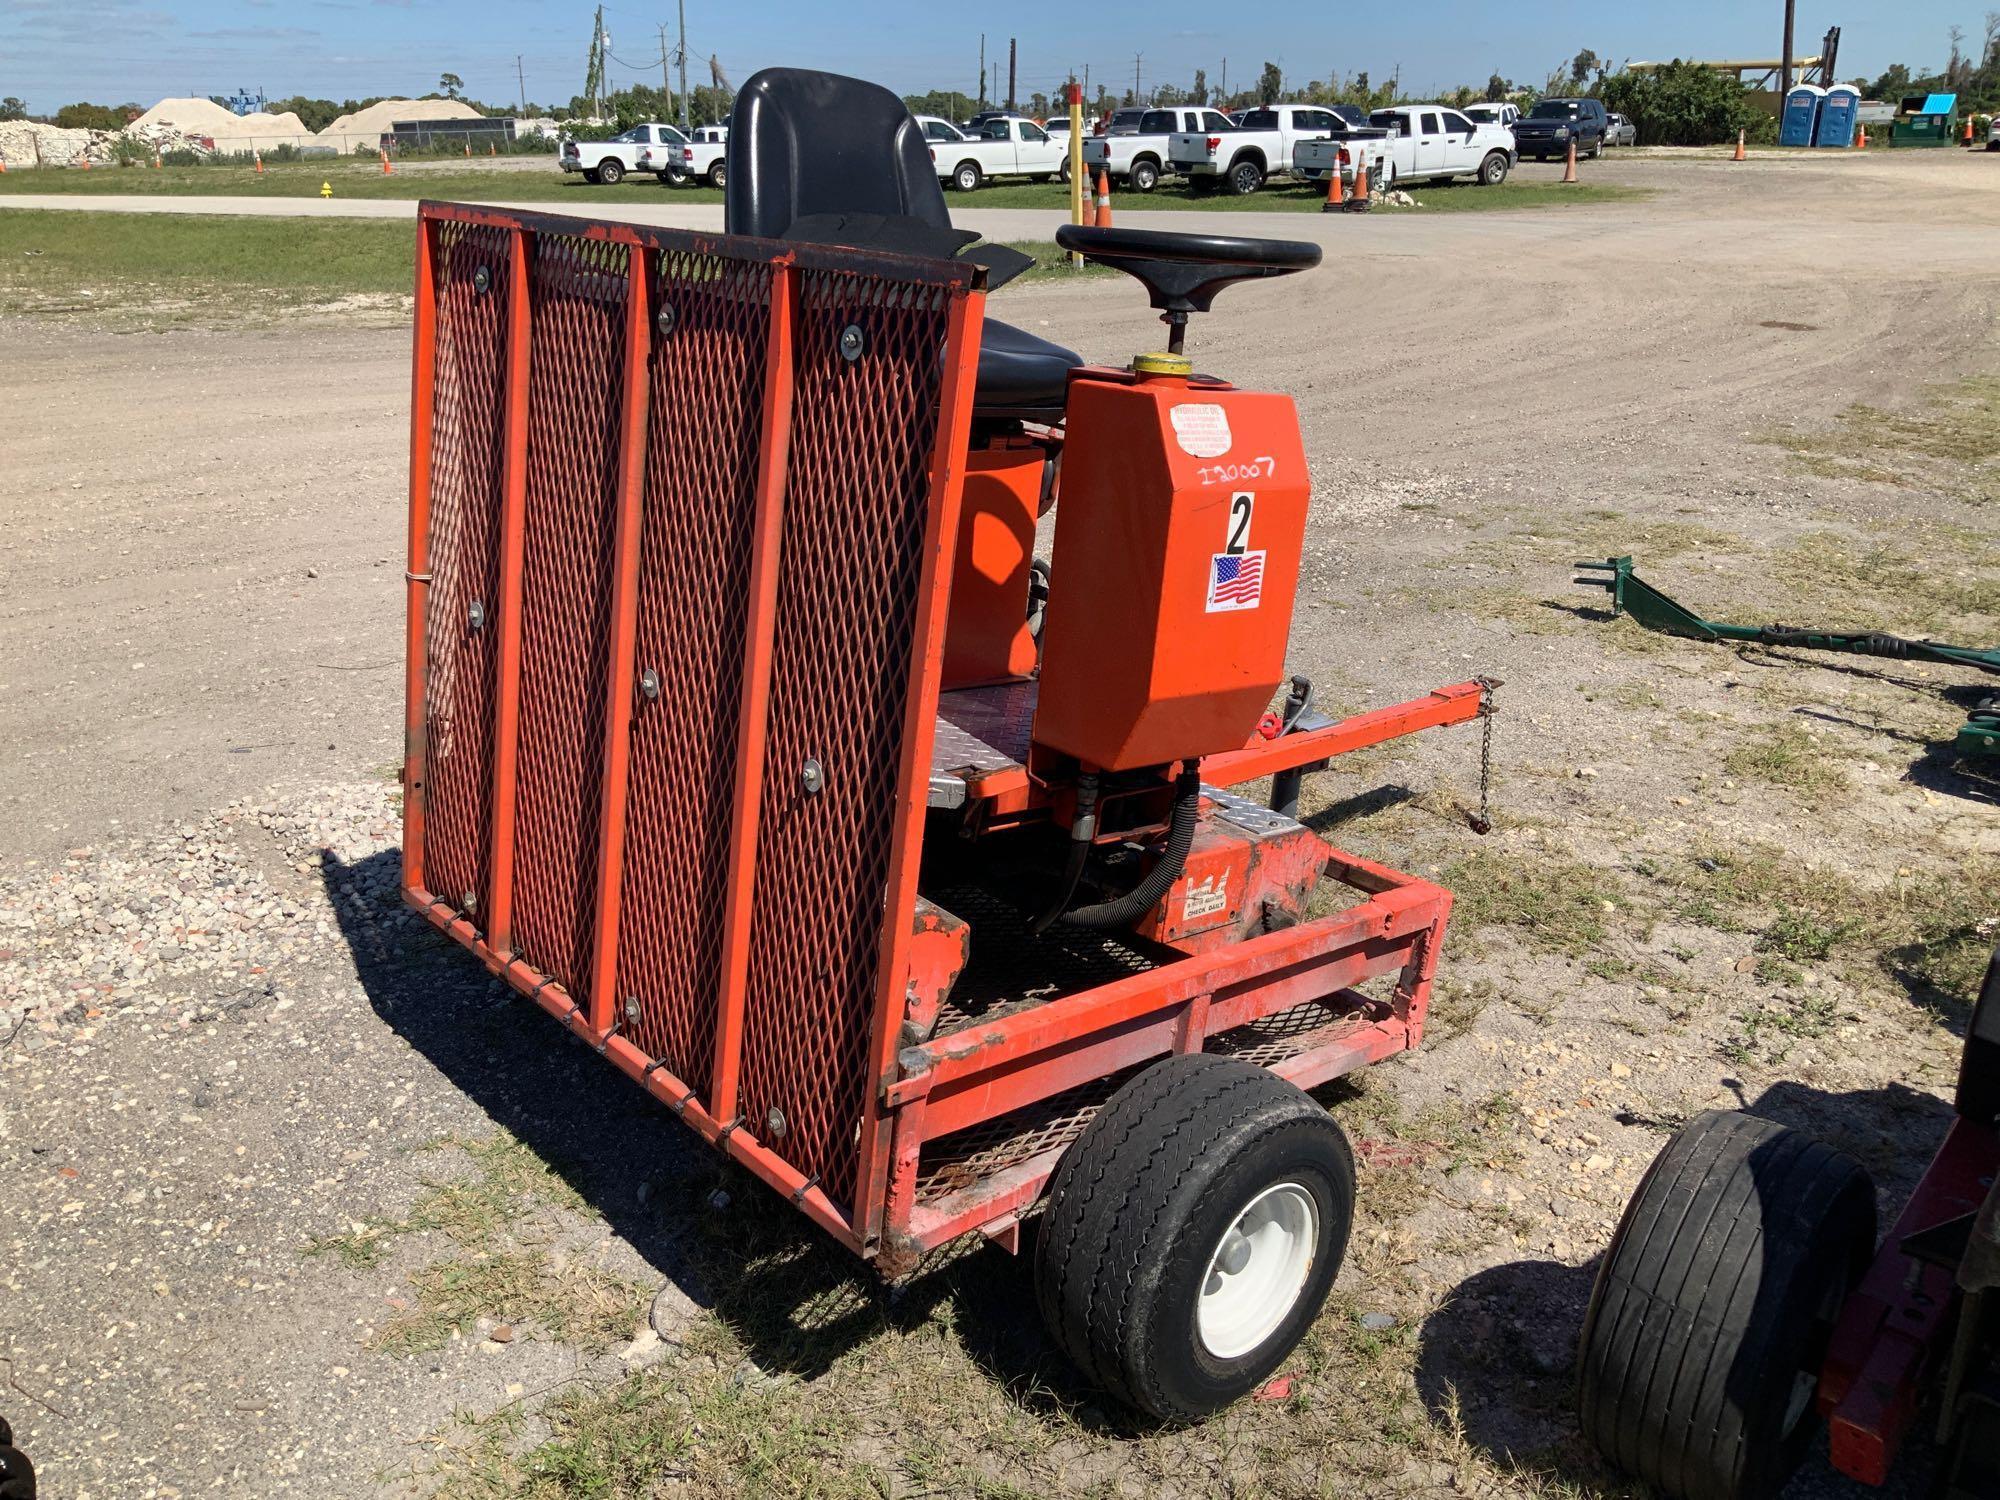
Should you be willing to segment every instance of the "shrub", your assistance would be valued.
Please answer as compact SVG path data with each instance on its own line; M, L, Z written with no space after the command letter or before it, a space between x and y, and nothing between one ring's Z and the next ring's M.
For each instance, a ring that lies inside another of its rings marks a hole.
M1624 72L1605 78L1603 92L1606 108L1627 115L1637 127L1639 144L1689 146L1712 145L1733 141L1739 129L1749 130L1765 117L1735 78L1696 63L1676 60L1647 73Z

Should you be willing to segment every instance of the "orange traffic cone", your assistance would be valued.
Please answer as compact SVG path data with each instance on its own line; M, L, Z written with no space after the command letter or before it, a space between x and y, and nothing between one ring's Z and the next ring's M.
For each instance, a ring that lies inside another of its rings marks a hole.
M1353 193L1345 205L1346 210L1352 212L1368 212L1372 209L1370 178L1367 164L1364 158L1356 163L1355 180Z
M469 138L464 147L464 156L469 159L472 154L470 147Z
M1565 170L1561 182L1567 184L1573 184L1578 183L1577 164L1577 153L1574 139L1572 139L1567 150Z
M1341 166L1338 160L1330 174L1327 197L1321 208L1321 212L1331 212L1342 211L1344 207L1344 187ZM1343 157L1347 154L1342 152Z
M1969 115L1965 122L1963 145L1969 148L1973 143L1973 122Z
M82 155L80 163L82 169L86 171L91 169L91 163L86 152Z
M1113 227L1108 170L1101 168L1098 180L1096 206L1097 210L1095 223L1097 228L1109 228Z
M495 145L489 142L489 157L497 156L497 149Z
M1747 155L1744 130L1739 129L1739 136L1732 159L1739 162L1747 159Z
M156 152L152 165L155 170L160 170L163 166L162 158L160 154Z
M1857 142L1858 149L1867 149L1869 144L1867 132L1864 124L1859 130Z
M6 171L6 165L4 155L0 155L0 175L5 175Z
M261 152L253 151L255 163L255 170L257 175L264 175L264 165L261 158Z
M392 168L386 149L386 147L380 150L381 175L393 175Z

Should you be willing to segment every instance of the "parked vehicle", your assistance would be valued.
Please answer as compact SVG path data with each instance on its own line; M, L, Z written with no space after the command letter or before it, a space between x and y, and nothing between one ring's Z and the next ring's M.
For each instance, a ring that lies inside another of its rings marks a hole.
M1502 124L1474 121L1463 113L1435 104L1381 109L1368 116L1369 129L1327 139L1300 143L1296 156L1298 173L1320 179L1336 168L1348 179L1358 164L1366 161L1372 185L1385 187L1400 183L1471 178L1488 187L1503 182L1516 161L1512 132Z
M1579 156L1601 156L1608 117L1602 101L1589 98L1549 98L1541 101L1512 128L1519 156L1544 160L1565 156L1573 142Z
M632 172L653 172L664 182L680 180L683 169L682 152L688 139L673 125L650 122L635 126L610 140L585 142L565 140L557 159L564 173L581 173L587 183L613 185Z
M722 189L726 184L726 148L728 128L725 124L698 126L681 152L686 177L704 181L713 188Z
M1219 111L1198 107L1184 107L1117 111L1106 135L1085 139L1082 150L1083 160L1093 180L1101 169L1138 192L1151 192L1168 168L1169 143L1176 132L1221 132L1232 129Z
M930 117L918 117L931 141L931 154L940 178L962 192L976 190L988 177L1025 176L1034 181L1069 177L1067 141L1057 140L1033 120L1019 116L998 116L987 119L977 134L959 133L957 140L932 135L933 124L951 128L947 122Z
M1624 115L1617 113L1610 113L1608 119L1604 139L1605 146L1636 146L1637 127Z
M1243 195L1256 191L1271 175L1291 172L1296 143L1352 129L1351 121L1327 106L1269 105L1246 112L1237 128L1174 133L1169 142L1169 165L1189 178L1190 187L1199 194L1224 185L1231 194Z
M1476 122L1502 125L1511 128L1523 116L1519 106L1509 101L1489 101L1471 104L1461 112Z

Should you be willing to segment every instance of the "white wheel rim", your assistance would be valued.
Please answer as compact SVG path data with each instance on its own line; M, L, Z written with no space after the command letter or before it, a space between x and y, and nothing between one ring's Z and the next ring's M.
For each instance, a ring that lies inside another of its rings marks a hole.
M1319 1217L1315 1198L1300 1184L1286 1181L1266 1189L1253 1198L1224 1233L1208 1261L1197 1307L1197 1333L1205 1349L1216 1359L1238 1358L1264 1343L1293 1310L1311 1272L1317 1248Z

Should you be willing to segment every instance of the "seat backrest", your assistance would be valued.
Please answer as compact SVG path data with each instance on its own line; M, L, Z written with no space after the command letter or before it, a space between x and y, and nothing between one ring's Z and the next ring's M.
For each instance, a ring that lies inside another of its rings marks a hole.
M949 228L950 218L924 133L897 96L878 85L840 75L778 67L750 77L735 99L726 150L726 232L781 238L796 220L816 214L873 214L902 216Z

